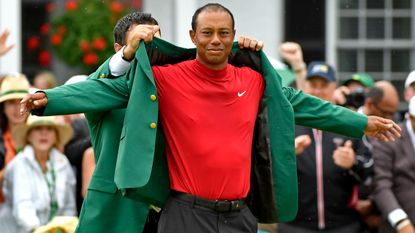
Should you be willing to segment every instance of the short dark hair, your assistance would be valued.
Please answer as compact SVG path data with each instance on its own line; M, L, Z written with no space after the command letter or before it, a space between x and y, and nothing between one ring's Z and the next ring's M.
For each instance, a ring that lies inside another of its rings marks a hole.
M193 15L191 25L193 31L197 30L196 29L197 23L197 19L200 13L201 13L204 11L222 11L227 13L230 15L232 22L232 29L234 29L235 25L233 14L232 15L231 11L222 5L218 3L209 3L197 9Z
M158 24L157 20L152 17L151 14L147 13L137 12L133 12L129 14L118 20L118 21L115 26L113 31L114 37L114 42L123 45L127 44L126 43L126 33L133 24L143 24L158 25Z
M376 87L372 87L367 91L366 96L367 97L365 98L370 99L376 104L380 103L382 101L384 94L383 90L380 88Z

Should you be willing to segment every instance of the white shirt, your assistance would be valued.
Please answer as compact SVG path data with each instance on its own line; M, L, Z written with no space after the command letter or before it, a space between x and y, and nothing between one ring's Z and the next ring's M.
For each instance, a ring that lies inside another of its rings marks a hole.
M38 162L35 157L34 152L32 147L28 145L10 162L6 168L3 189L6 202L5 201L6 214L0 219L1 233L9 233L31 232L35 228L47 224L51 208L50 201L51 199L47 182ZM71 166L65 155L61 154L58 150L52 149L49 160L48 171L52 165L55 172L55 186L56 199L59 206L55 216L76 216L76 211L75 190L76 180Z
M123 46L122 49L121 49L110 59L109 66L110 71L113 76L118 76L122 75L130 68L131 64L131 63L123 59L122 57L125 46Z

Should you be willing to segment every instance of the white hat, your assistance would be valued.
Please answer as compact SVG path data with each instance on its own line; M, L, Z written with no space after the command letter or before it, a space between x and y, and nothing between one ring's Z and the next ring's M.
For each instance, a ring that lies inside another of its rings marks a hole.
M45 116L39 117L41 116L30 115L27 120L27 124L18 125L12 130L12 134L16 142L19 147L24 147L26 144L27 135L30 130L31 129L38 126L51 126L55 128L57 132L58 146L63 146L72 138L73 131L71 127L58 122L55 116Z
M406 79L405 84L405 89L411 86L411 83L412 85L415 81L415 71L412 71L408 76Z
M29 92L29 89L30 85L25 75L21 74L15 74L11 75L7 75L4 79L1 85L0 90L0 102L3 102L7 100L16 99L21 99L25 97Z

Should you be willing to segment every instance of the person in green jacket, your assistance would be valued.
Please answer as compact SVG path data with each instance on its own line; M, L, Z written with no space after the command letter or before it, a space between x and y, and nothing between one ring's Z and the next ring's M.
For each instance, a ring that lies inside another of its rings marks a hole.
M81 212L77 232L141 232L144 226L143 232L156 232L156 222L158 218L156 211L160 211L158 207L151 206L147 220L144 218L148 211L148 205L138 201L123 197L114 184L114 173L119 139L123 122L125 109L116 109L108 111L87 111L86 116L90 127L92 139L96 156L97 166L94 172ZM155 36L160 36L159 29L156 21L150 14L135 12L120 19L114 29L114 48L117 53L114 57L123 60L120 52L124 49L123 45L133 38L137 38L146 40ZM107 73L103 76L102 70L108 69L108 61L94 73L90 75L89 79L112 78L111 73ZM259 46L262 47L262 42L252 42L244 44L250 38L242 37L240 42L241 46L247 48Z
M166 126L158 127L157 120L159 101L163 100L159 92L161 88L156 89L145 46L141 43L136 55L137 60L133 61L132 67L126 75L116 80L101 79L89 84L67 86L71 94L52 90L46 91L48 98L43 94L31 95L23 101L23 110L48 103L44 114L55 114L53 109L65 102L67 114L71 111L88 111L92 108L98 110L128 106L122 131L115 176L117 187L121 189L124 195L151 203L164 204L165 191L169 186L166 174L166 159L163 155L163 132L157 129L170 130ZM261 51L258 55L261 62L259 69L263 75L266 85L261 105L257 99L259 109L255 134L252 126L250 135L255 139L253 143L252 163L258 164L261 152L265 152L262 158L267 160L263 167L266 174L271 169L274 173L268 173L265 186L257 185L262 190L258 195L271 196L264 199L272 201L262 203L262 212L255 212L260 221L289 221L296 214L296 185L293 126L294 122L323 129L358 137L365 132L385 140L391 139L389 132L398 135L399 128L393 122L380 118L363 116L332 105L289 88L281 88L281 81ZM199 9L194 18L193 38L197 48L196 61L208 66L217 67L227 66L229 53L239 50L232 43L234 35L233 18L228 10L219 4L209 4ZM213 208L214 216L222 216L227 220L232 215L245 217L241 224L240 219L225 226L220 222L222 227L228 232L240 228L236 232L244 231L255 232L256 222L244 204L245 200L222 201L218 202L212 201L207 198L191 197L198 209ZM176 57L194 55L195 51L178 48L160 40L154 39L149 46L153 51L151 59L166 51L172 56L164 61L181 61ZM168 215L162 219L165 230L175 231L177 227L188 227L183 222L196 222L187 218L175 219ZM193 232L197 229L208 232L206 226L212 226L206 217L201 217L202 225L192 224L191 230L180 228L179 232ZM170 210L173 200L186 202L189 194L175 192L166 206ZM74 92L88 103L64 101L70 100ZM234 93L239 98L247 95L245 91L241 90ZM201 44L204 37L213 39L212 43ZM214 22L207 30L199 30L202 26ZM261 79L254 79L258 86L261 90ZM257 198L254 193L253 203L258 206ZM181 211L176 205L172 212ZM262 172L253 168L251 173ZM214 44L218 47L201 46ZM168 143L167 150L173 150ZM203 161L197 168L209 161ZM251 182L251 192L255 185ZM207 47L205 53L199 52ZM348 129L338 128L345 125ZM161 108L159 113L164 115ZM97 95L103 98L96 99ZM212 128L216 127L213 121Z

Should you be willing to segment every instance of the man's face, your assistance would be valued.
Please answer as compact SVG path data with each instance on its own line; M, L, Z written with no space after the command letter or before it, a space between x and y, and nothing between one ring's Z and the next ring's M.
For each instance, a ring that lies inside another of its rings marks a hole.
M197 19L197 23L195 31L191 30L190 35L193 42L197 48L197 56L196 58L199 62L212 69L217 70L223 69L227 65L228 57L230 53L235 34L233 29L231 16L226 11L211 11L207 10L200 13Z
M399 105L399 101L397 101L393 98L389 98L385 95L379 103L376 103L370 100L370 104L366 105L368 106L368 113L369 115L373 115L389 119L393 119L393 115L397 110Z
M336 88L336 83L334 82L329 82L325 79L321 77L310 77L306 82L305 88L304 92L311 95L315 96L328 101L332 101L333 99L333 94Z

